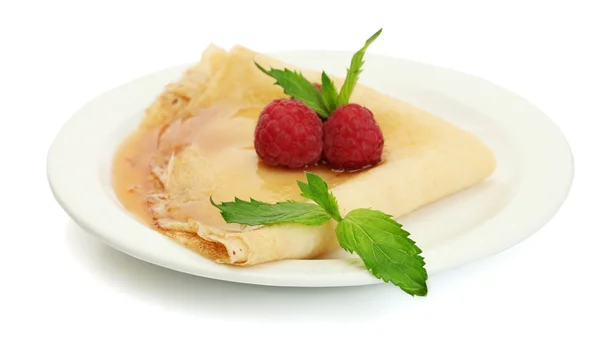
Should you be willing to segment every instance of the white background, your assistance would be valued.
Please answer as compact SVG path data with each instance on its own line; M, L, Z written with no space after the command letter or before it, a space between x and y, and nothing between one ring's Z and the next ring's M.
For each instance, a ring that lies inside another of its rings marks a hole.
M469 347L600 347L599 226L600 93L599 12L593 1L465 1L314 1L310 0L280 1L61 1L2 1L0 7L0 73L2 220L0 247L0 347L60 346L65 347L116 346L174 347L189 344L212 346L336 346ZM239 43L259 51L294 49L355 50L363 40L381 26L385 34L368 51L421 61L475 74L521 94L538 106L563 130L575 155L575 178L570 195L557 215L533 237L497 256L430 278L428 298L412 298L390 285L327 289L283 289L224 283L181 274L138 261L102 245L74 227L52 197L45 176L46 153L59 128L84 103L105 90L145 74L170 66L195 61L210 41L226 47Z

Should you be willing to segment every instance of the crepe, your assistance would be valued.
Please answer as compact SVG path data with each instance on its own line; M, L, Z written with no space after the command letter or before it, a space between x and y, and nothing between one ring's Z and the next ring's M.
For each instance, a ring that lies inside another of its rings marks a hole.
M302 200L295 183L304 177L302 171L288 171L263 167L253 149L253 131L261 109L273 99L286 97L281 87L274 85L274 80L257 70L254 61L265 67L299 69L310 81L320 81L320 71L301 69L237 45L228 52L212 44L204 52L201 61L186 72L178 82L168 85L147 110L139 131L160 129L160 155L155 156L151 166L159 186L147 199L155 226L159 231L216 262L244 266L285 259L306 259L313 258L338 248L334 221L318 227L295 224L249 227L223 223L217 209L208 204L210 195L217 201L231 201L236 196L243 199L253 198L271 203L287 199ZM371 208L383 211L398 218L420 207L478 183L493 173L495 166L494 154L476 136L414 106L359 84L352 94L351 101L368 107L373 113L383 132L385 143L382 163L370 169L354 173L336 174L321 168L315 168L328 182L333 193L338 199L342 215L355 208ZM338 89L344 81L338 77L332 77Z

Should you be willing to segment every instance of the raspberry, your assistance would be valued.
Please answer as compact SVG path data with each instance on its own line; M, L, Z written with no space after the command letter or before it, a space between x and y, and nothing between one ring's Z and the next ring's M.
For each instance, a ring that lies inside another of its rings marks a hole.
M334 168L349 170L360 169L380 162L384 143L383 135L370 110L357 104L349 104L338 107L324 123L324 158Z
M323 124L318 115L301 101L286 99L276 99L267 105L260 114L254 135L254 144L257 155L267 164L273 166L281 166L289 168L299 168L316 163L320 160L323 147Z

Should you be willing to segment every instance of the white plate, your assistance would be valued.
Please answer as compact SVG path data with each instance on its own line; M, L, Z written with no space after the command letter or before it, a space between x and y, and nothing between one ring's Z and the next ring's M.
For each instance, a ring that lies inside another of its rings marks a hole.
M361 82L391 95L410 102L478 135L497 155L497 170L491 178L479 185L432 204L400 219L423 250L430 274L498 253L532 235L554 215L566 197L572 181L573 165L570 149L559 129L537 108L522 98L484 80L451 70L389 57L368 55ZM72 219L85 229L113 247L139 259L179 271L206 277L238 282L283 286L344 286L380 283L364 269L360 260L342 252L337 252L319 260L288 260L244 268L219 265L187 249L140 223L121 206L111 188L110 160L118 144L135 128L145 109L168 82L176 80L187 66L179 66L148 75L109 91L89 102L60 130L48 154L47 173L55 197ZM322 69L341 76L352 55L348 52L301 51L273 53L275 57L307 68Z

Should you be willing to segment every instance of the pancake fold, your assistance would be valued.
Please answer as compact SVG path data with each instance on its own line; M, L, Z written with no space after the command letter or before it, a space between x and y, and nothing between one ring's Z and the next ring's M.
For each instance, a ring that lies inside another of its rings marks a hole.
M335 233L335 222L331 221L321 226L306 226L298 224L246 227L233 224L225 226L219 223L219 210L209 204L210 195L217 201L231 201L236 196L243 199L253 198L271 203L287 199L302 200L295 181L304 177L301 170L295 172L266 168L259 163L253 148L253 131L261 109L275 98L286 98L281 87L274 85L274 80L255 68L255 61L265 67L298 70L311 81L319 82L321 72L300 68L235 45L229 52L212 44L203 53L201 61L185 72L179 81L169 84L148 108L139 128L139 132L160 129L160 145L151 164L151 170L159 184L157 189L148 194L147 202L154 226L158 231L215 262L245 266L286 259L311 259L340 248ZM493 173L495 166L494 155L486 145L474 135L444 120L407 103L359 84L351 95L351 102L368 107L373 113L382 130L385 141L383 162L370 169L348 174L328 174L324 176L338 201L342 215L355 208L370 208L380 210L397 218L482 181ZM330 76L337 87L343 84L342 78Z

